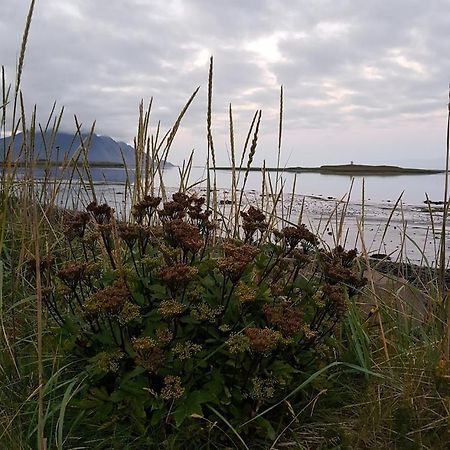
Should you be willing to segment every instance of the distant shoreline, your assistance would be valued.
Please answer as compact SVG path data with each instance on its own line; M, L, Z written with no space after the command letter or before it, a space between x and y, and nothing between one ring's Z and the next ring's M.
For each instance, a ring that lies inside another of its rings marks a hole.
M411 175L426 175L444 173L444 170L434 169L405 168L397 166L382 165L343 164L345 165L323 165L319 167L295 167L279 168L279 169L271 167L266 168L256 167L252 167L248 169L244 167L235 169L242 172L248 170L251 171L283 172L300 173L317 173L325 175L353 175L368 176ZM216 170L232 170L232 167L216 167Z
M75 161L55 161L39 160L35 160L30 162L12 162L8 163L4 161L0 161L0 167L4 167L7 166L20 168L33 166L38 168L55 167L59 168L82 167L87 166L91 168L106 168L114 169L119 168L126 169L124 168L133 169L134 167L127 166L123 163L112 162L92 161L87 162L81 161L73 162ZM176 167L167 161L168 162L161 162L161 165L163 165L167 168Z

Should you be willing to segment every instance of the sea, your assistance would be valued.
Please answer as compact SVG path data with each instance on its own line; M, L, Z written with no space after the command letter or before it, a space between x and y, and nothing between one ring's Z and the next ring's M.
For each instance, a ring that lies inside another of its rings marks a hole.
M289 223L302 222L312 229L322 238L324 246L343 245L347 247L355 247L368 254L387 254L391 259L406 261L417 264L434 266L439 259L440 244L443 217L442 204L444 198L445 174L369 176L326 175L315 173L266 173L265 194L263 198L262 172L249 172L243 192L244 205L267 206L267 195L271 185L273 192L283 190L276 212L280 219L281 226ZM91 172L98 201L106 202L113 206L121 218L127 219L130 209L130 190L125 180L133 180L133 173L120 168L92 168ZM77 209L83 208L93 199L85 176L83 181L74 179L71 183L61 184L61 193L58 199L60 206ZM231 195L231 171L221 170L215 173L218 198L226 213ZM207 170L203 167L192 167L186 186L190 186L201 195L206 192ZM180 168L170 167L163 170L164 185L168 194L177 191L180 185ZM238 189L242 189L245 176L241 171L238 175ZM447 242L450 229L447 224L444 228ZM43 179L43 173L36 172L36 179ZM446 253L450 255L450 246L446 244ZM55 179L61 178L61 174L54 173Z

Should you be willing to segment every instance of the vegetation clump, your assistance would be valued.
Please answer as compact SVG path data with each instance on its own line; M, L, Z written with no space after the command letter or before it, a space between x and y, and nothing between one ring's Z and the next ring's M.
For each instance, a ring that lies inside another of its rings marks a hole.
M206 431L205 424L219 414L235 427L250 420L281 400L298 385L300 379L324 363L316 348L333 347L333 332L342 319L348 299L365 281L352 265L356 253L339 248L332 251L319 250L318 239L303 225L291 225L279 230L271 229L263 212L253 206L241 212L243 238L224 238L216 234L203 198L179 192L160 207L161 198L146 196L132 207L132 223L117 223L112 207L90 203L86 212L72 213L64 223L64 236L71 255L69 262L62 254L55 255L46 280L44 302L56 320L58 333L68 356L80 361L84 382L72 404L73 411L85 411L98 426L106 426L105 417L118 416L115 426L131 427L136 432L163 440L186 421L196 424L200 435ZM263 434L268 432L269 422L262 416L239 431L244 434L254 429ZM85 244L85 235L93 236L89 251Z

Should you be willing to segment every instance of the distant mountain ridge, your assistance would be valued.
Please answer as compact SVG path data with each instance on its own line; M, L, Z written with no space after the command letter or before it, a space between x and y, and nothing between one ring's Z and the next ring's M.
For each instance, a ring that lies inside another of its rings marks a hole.
M34 146L35 150L35 160L49 160L53 162L60 162L70 160L77 155L81 145L80 136L65 132L58 132L52 144L52 132L47 132L42 135L41 133L36 133ZM88 161L91 163L109 165L122 165L124 160L127 166L131 168L135 167L135 155L133 147L123 142L118 142L108 136L101 136L96 134L92 134L88 151ZM12 152L12 161L18 161L23 160L22 151L24 134L20 133L15 136ZM11 138L7 137L5 138L0 138L0 161L4 160L4 149L8 148ZM89 134L82 134L82 139L86 144ZM169 162L165 162L167 167L172 166ZM51 144L51 151L48 150Z

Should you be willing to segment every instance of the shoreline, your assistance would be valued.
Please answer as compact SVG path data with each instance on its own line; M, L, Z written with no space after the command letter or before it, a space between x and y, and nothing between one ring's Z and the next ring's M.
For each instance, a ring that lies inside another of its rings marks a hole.
M446 170L436 169L406 168L397 166L382 165L343 164L345 165L324 165L316 167L303 167L299 166L295 167L278 168L268 167L234 168L238 171L247 171L259 172L263 171L270 172L312 173L316 173L324 175L368 176L413 175L427 175L443 173ZM232 171L233 167L216 167L215 170L226 171Z

